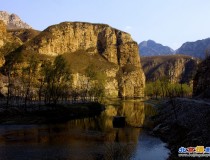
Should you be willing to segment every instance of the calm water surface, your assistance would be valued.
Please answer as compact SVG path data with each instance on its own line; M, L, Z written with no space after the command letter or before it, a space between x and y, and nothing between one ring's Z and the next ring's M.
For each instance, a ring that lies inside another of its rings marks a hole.
M142 126L146 121L148 116L156 113L152 107L141 102L121 102L117 105L107 105L106 109L100 116L82 119L72 120L64 124L36 125L0 125L0 160L26 160L30 159L35 160L91 160L163 160L167 159L169 152L162 141L147 134L147 132L142 129L133 127ZM113 128L112 122L113 116L125 116L127 124L125 128Z

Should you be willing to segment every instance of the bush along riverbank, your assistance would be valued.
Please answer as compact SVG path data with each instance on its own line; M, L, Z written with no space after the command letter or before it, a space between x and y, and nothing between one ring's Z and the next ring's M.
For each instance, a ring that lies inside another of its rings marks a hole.
M60 123L65 122L72 119L82 118L95 116L100 114L105 108L102 104L95 102L91 102L93 103L89 103L67 104L48 105L38 106L32 106L30 107L35 107L34 109L25 111L26 110L15 107L12 107L8 109L1 110L0 115L0 124L39 124L56 123Z
M154 135L159 137L168 144L169 149L170 147L171 153L169 159L181 159L178 156L178 151L180 147L194 147L199 146L210 147L210 135L209 137L210 130L210 102L202 100L196 99L179 98L175 98L170 100L166 100L159 104L158 105L158 114L152 118L155 124L155 126L152 132ZM182 159L187 159L186 157Z

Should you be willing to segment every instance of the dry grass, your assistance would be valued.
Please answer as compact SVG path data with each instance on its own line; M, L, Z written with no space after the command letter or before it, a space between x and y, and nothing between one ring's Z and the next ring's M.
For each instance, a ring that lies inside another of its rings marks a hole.
M87 67L91 65L94 66L95 70L100 71L104 71L112 68L117 66L115 64L110 62L105 59L100 55L97 53L93 55L89 55L91 54L85 51L76 51L78 52L71 53L67 53L63 55L64 57L67 61L70 66L71 69L73 73L84 73Z

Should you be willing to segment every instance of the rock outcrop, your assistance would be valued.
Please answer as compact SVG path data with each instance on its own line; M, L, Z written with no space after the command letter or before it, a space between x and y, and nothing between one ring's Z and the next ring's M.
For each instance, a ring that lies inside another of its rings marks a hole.
M210 98L210 57L209 57L207 58L206 58L203 62L199 64L197 72L194 79L194 83L193 94L195 96L200 96L204 98Z
M180 48L176 50L176 53L181 54L187 55L199 58L202 59L206 59L204 58L208 55L207 54L209 55L209 53L207 52L210 48L210 38L206 38L208 39L199 40L194 42L187 42L183 44Z
M195 75L199 61L200 60L189 56L179 55L169 55L167 56L158 56L142 57L141 60L142 66L146 76L146 81L154 81L162 77L167 77L171 80L170 81L175 83L176 82L181 83L179 82L185 83L192 84L194 75Z
M1 48L4 44L4 40L6 35L6 27L3 21L0 21L0 46Z
M59 55L65 55L71 62L70 64L78 61L77 65L71 65L71 67L76 66L75 68L78 70L79 78L82 74L81 69L88 66L81 66L85 63L86 65L93 64L97 64L98 70L107 74L107 80L106 85L107 93L109 93L109 96L132 97L143 97L144 93L144 85L145 77L143 72L141 68L140 60L138 48L138 44L134 42L129 34L113 28L107 25L101 24L96 24L77 22L66 22L55 25L49 27L23 46L22 53L34 53L47 56L53 57Z
M33 28L30 26L26 23L21 20L20 17L15 14L9 14L9 13L4 11L0 11L0 20L2 20L6 25L8 30L9 29L18 29L22 28L27 29Z
M141 57L142 56L152 56L165 55L169 55L174 53L174 50L167 46L162 46L164 45L154 42L156 41L149 40L148 41L144 41L139 44L139 49Z

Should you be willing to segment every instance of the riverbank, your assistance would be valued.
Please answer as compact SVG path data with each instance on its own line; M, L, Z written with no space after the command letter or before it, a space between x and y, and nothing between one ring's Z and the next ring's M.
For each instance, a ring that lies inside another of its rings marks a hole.
M56 105L52 106L53 105L45 106L35 106L40 108L38 108L30 111L24 111L24 109L17 108L13 107L6 109L1 110L0 115L0 124L43 124L56 123L60 123L73 119L83 118L98 115L105 109L104 105L102 105L98 103L89 103L85 104L73 104L63 105L65 104L60 105Z
M171 151L171 154L169 158L173 160L180 159L178 156L178 149L181 147L190 147L203 146L207 147L210 146L210 139L209 135L210 131L210 102L202 100L197 99L178 98L174 98L176 99L164 101L160 104L158 104L158 115L153 117L153 119L155 126L152 133L156 136L160 137L164 141L167 143Z

